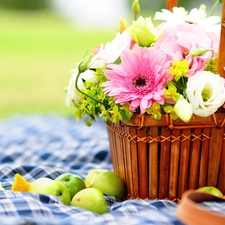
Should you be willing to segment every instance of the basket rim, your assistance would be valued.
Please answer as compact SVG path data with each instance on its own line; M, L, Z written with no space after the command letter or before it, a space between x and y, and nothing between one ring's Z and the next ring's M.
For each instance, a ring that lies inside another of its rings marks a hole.
M121 120L120 123L122 126L123 124L128 126L141 128L142 127L167 127L171 129L181 129L202 128L220 128L225 127L225 113L220 112L222 113L215 113L210 116L206 117L202 117L195 115L193 115L189 122L183 122L181 119L173 120L169 114L163 114L161 118L161 120L155 120L151 115L145 114L134 114L132 118L128 121L129 120ZM110 121L106 121L107 124Z

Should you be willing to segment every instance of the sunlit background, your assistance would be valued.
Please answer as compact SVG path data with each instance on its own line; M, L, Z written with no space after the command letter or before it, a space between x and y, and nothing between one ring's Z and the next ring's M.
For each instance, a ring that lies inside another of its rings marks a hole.
M125 18L129 24L132 20L131 5L131 0L26 0L0 0L0 119L20 114L28 114L32 113L39 114L55 114L72 115L73 110L66 107L64 102L66 96L65 89L70 78L72 69L76 66L76 62L82 58L86 53L94 48L96 44L105 43L112 40L118 30L120 16ZM142 16L152 16L154 11L165 8L165 1L140 0ZM197 0L177 1L188 10L194 7L198 7L203 3L207 4L209 12L214 2L213 0L203 1ZM220 13L219 8L217 13Z

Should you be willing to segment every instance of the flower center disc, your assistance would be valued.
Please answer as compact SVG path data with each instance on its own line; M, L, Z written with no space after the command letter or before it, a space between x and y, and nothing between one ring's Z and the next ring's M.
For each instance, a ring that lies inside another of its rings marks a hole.
M138 77L135 81L135 85L137 86L141 86L142 87L146 85L146 79L141 77Z

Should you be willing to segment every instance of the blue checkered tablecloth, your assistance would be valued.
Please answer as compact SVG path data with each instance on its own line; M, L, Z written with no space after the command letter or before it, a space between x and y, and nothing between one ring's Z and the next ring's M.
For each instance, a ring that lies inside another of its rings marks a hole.
M0 191L0 224L33 225L45 224L54 225L81 225L97 224L101 225L105 224L112 225L122 224L139 225L151 224L183 225L176 217L176 203L165 200L129 200L121 202L116 201L113 197L105 195L108 207L108 213L100 215L78 208L64 205L54 196L15 192L10 191L16 173L19 173L29 181L42 177L55 178L61 174L69 172L74 173L84 178L90 169L99 168L112 169L108 140L106 129L103 121L98 121L89 128L82 123L77 123L75 118L52 115L32 115L28 116L19 116L13 117L0 121L0 180L6 191ZM203 207L221 213L225 213L225 203L216 203L203 203Z

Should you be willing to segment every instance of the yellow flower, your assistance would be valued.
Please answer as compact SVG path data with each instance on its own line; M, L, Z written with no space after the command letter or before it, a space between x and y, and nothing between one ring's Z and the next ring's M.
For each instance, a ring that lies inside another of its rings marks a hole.
M185 74L187 74L189 68L189 64L187 60L183 60L183 61L176 60L176 61L172 63L172 65L169 70L169 72L171 76L175 76L175 80L177 81L178 80L183 76L185 76Z

